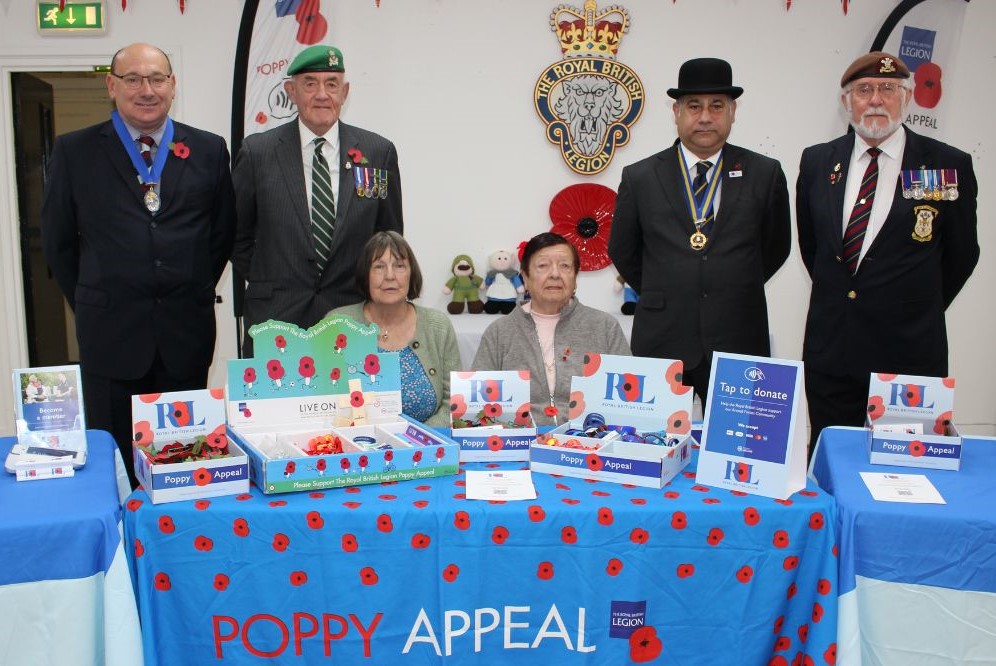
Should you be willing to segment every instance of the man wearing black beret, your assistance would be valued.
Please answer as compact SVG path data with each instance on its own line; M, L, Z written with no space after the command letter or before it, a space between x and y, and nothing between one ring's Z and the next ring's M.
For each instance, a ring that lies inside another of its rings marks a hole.
M285 90L298 109L298 120L244 139L232 170L237 201L238 223L232 264L247 281L244 311L244 328L272 319L293 323L304 329L312 326L332 309L363 300L354 283L355 262L368 239L379 230L403 231L402 200L397 151L392 142L377 134L340 122L340 114L349 92L343 56L337 47L317 44L302 51L290 64ZM242 355L252 356L251 339L247 335Z
M764 285L787 259L791 245L791 223L786 179L778 161L726 142L735 119L736 101L744 89L733 85L730 63L712 57L687 60L679 70L678 87L668 90L679 140L672 147L625 168L619 188L608 252L621 276L639 293L632 333L633 355L679 359L684 363L683 384L693 387L705 406L714 350L764 356L771 354Z
M881 51L859 56L842 75L840 99L854 133L806 149L802 155L796 201L799 242L802 258L813 282L803 350L812 444L826 425L863 426L865 418L871 372L945 376L949 365L944 313L972 273L979 257L976 210L977 185L970 155L935 140L917 134L902 126L913 93L908 67L897 57Z

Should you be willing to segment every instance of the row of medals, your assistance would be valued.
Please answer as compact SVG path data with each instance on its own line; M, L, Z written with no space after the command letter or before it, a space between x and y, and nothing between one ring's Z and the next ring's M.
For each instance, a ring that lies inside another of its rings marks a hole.
M907 199L921 200L946 201L955 201L960 195L956 186L949 186L943 189L936 188L927 189L915 183L914 187L907 189L903 188L903 197Z
M903 171L901 175L903 184L902 191L903 197L907 199L934 201L955 201L959 195L956 169L918 169Z
M388 192L388 174L386 169L379 169L364 167L359 167L354 170L354 177L357 195L361 197L386 199Z

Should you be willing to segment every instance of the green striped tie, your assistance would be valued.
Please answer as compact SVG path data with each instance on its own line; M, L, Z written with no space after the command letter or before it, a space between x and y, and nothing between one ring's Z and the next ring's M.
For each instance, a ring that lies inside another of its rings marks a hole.
M319 271L323 271L328 263L335 221L335 212L334 199L328 163L322 152L322 147L326 140L322 136L314 139L315 149L312 168L312 226Z

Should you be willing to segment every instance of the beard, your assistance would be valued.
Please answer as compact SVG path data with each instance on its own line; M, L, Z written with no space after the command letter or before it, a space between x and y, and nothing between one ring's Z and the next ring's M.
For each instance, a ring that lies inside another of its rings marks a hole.
M882 140L892 135L902 124L902 119L906 113L906 104L901 108L897 118L893 119L884 107L874 107L865 110L858 121L853 119L851 103L847 102L845 107L850 125L858 135L867 140ZM870 127L864 124L865 119L882 116L888 120L887 124L883 126Z

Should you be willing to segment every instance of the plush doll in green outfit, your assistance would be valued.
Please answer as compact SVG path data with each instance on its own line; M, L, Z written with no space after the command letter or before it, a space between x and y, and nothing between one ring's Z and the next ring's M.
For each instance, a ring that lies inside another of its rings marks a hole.
M451 302L447 306L448 313L459 314L463 312L465 303L469 313L473 314L482 313L484 305L480 298L480 287L484 279L475 274L473 261L468 255L462 254L455 257L451 266L452 277L448 280L443 290L443 294L452 294Z

